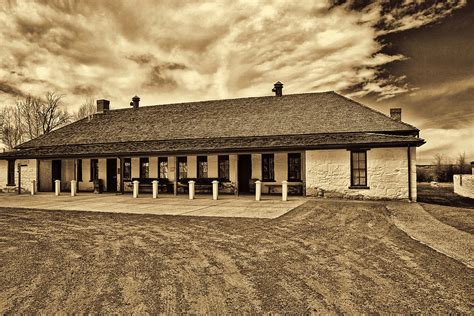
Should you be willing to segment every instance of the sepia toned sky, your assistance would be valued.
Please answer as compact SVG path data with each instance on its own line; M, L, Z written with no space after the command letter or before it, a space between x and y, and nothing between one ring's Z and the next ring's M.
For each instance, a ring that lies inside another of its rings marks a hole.
M284 94L332 90L342 93L386 113L393 107L402 107L403 120L420 128L427 143L418 150L420 163L430 162L434 154L441 153L453 158L465 151L469 160L474 160L474 48L472 32L474 28L474 6L472 1L325 1L200 1L198 5L187 1L130 1L106 0L48 1L44 0L28 1L0 0L0 106L11 104L26 94L43 95L47 90L65 94L64 102L72 112L88 97L110 99L112 108L127 107L132 96L139 95L143 105L212 99L270 95L273 83L279 79L285 84Z

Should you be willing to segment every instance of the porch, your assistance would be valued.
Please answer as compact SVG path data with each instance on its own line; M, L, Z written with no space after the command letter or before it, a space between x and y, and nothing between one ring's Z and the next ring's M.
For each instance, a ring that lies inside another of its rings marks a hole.
M140 193L151 193L153 180L158 180L160 193L171 193L176 194L187 193L189 180L196 182L196 193L212 193L212 180L217 180L219 184L219 194L227 194L234 195L255 193L255 182L262 181L262 193L269 193L282 194L281 184L284 180L292 183L289 188L289 195L304 195L304 152L283 152L202 154L170 156L139 156L83 158L41 159L37 160L37 191L44 192L51 192L55 190L55 181L60 179L60 190L66 192L70 191L71 180L77 180L77 192L92 192L97 190L112 193L118 192L125 193L133 191L133 182L138 180Z
M51 210L61 210L94 212L160 215L202 216L225 217L265 218L269 219L276 218L303 204L307 199L300 197L291 197L288 201L282 202L280 196L266 196L260 201L256 201L253 195L244 195L236 197L232 195L221 195L218 200L213 200L208 196L198 196L191 201L184 195L160 194L159 199L153 199L151 195L142 195L138 198L134 198L129 194L120 194L106 193L102 194L86 193L80 193L73 197L67 194L62 194L58 196L49 193L39 193L33 196L28 194L0 194L3 207Z

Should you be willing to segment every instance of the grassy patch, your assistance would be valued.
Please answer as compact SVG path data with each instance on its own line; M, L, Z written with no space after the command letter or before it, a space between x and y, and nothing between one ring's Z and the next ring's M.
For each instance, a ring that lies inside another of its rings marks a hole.
M439 186L432 186L428 183L418 183L417 188L417 200L418 202L434 204L457 207L468 208L474 209L474 199L472 199L455 194L453 190L453 184L445 183L440 183Z

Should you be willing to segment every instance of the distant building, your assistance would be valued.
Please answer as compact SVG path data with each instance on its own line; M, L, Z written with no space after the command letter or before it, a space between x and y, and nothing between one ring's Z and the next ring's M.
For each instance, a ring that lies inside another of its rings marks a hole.
M92 191L94 180L101 179L105 192L125 192L130 190L130 181L135 178L144 184L155 178L169 183L184 182L190 179L219 179L223 190L237 194L251 193L255 180L261 180L264 188L278 192L282 181L287 179L294 190L308 196L333 196L382 199L416 199L416 148L424 143L417 128L401 121L401 109L391 109L390 117L334 92L282 95L283 84L277 82L274 87L275 96L255 97L139 107L139 97L133 97L132 108L111 110L107 100L97 100L97 115L80 120L20 145L14 151L0 154L0 188L8 189L18 185L18 166L21 166L21 187L29 190L31 181L36 180L38 191L52 191L54 180L61 180L63 190L69 188L70 180L77 179L79 191Z

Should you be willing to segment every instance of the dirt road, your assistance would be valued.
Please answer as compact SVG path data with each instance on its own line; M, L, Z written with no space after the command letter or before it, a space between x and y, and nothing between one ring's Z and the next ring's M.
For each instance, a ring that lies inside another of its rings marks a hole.
M383 203L320 201L310 201L278 219L208 218L49 211L0 209L0 312L5 313L65 312L108 313L158 312L171 313L235 313L288 312L295 313L318 312L406 312L442 313L449 312L472 313L474 274L472 270L410 238L392 224Z

